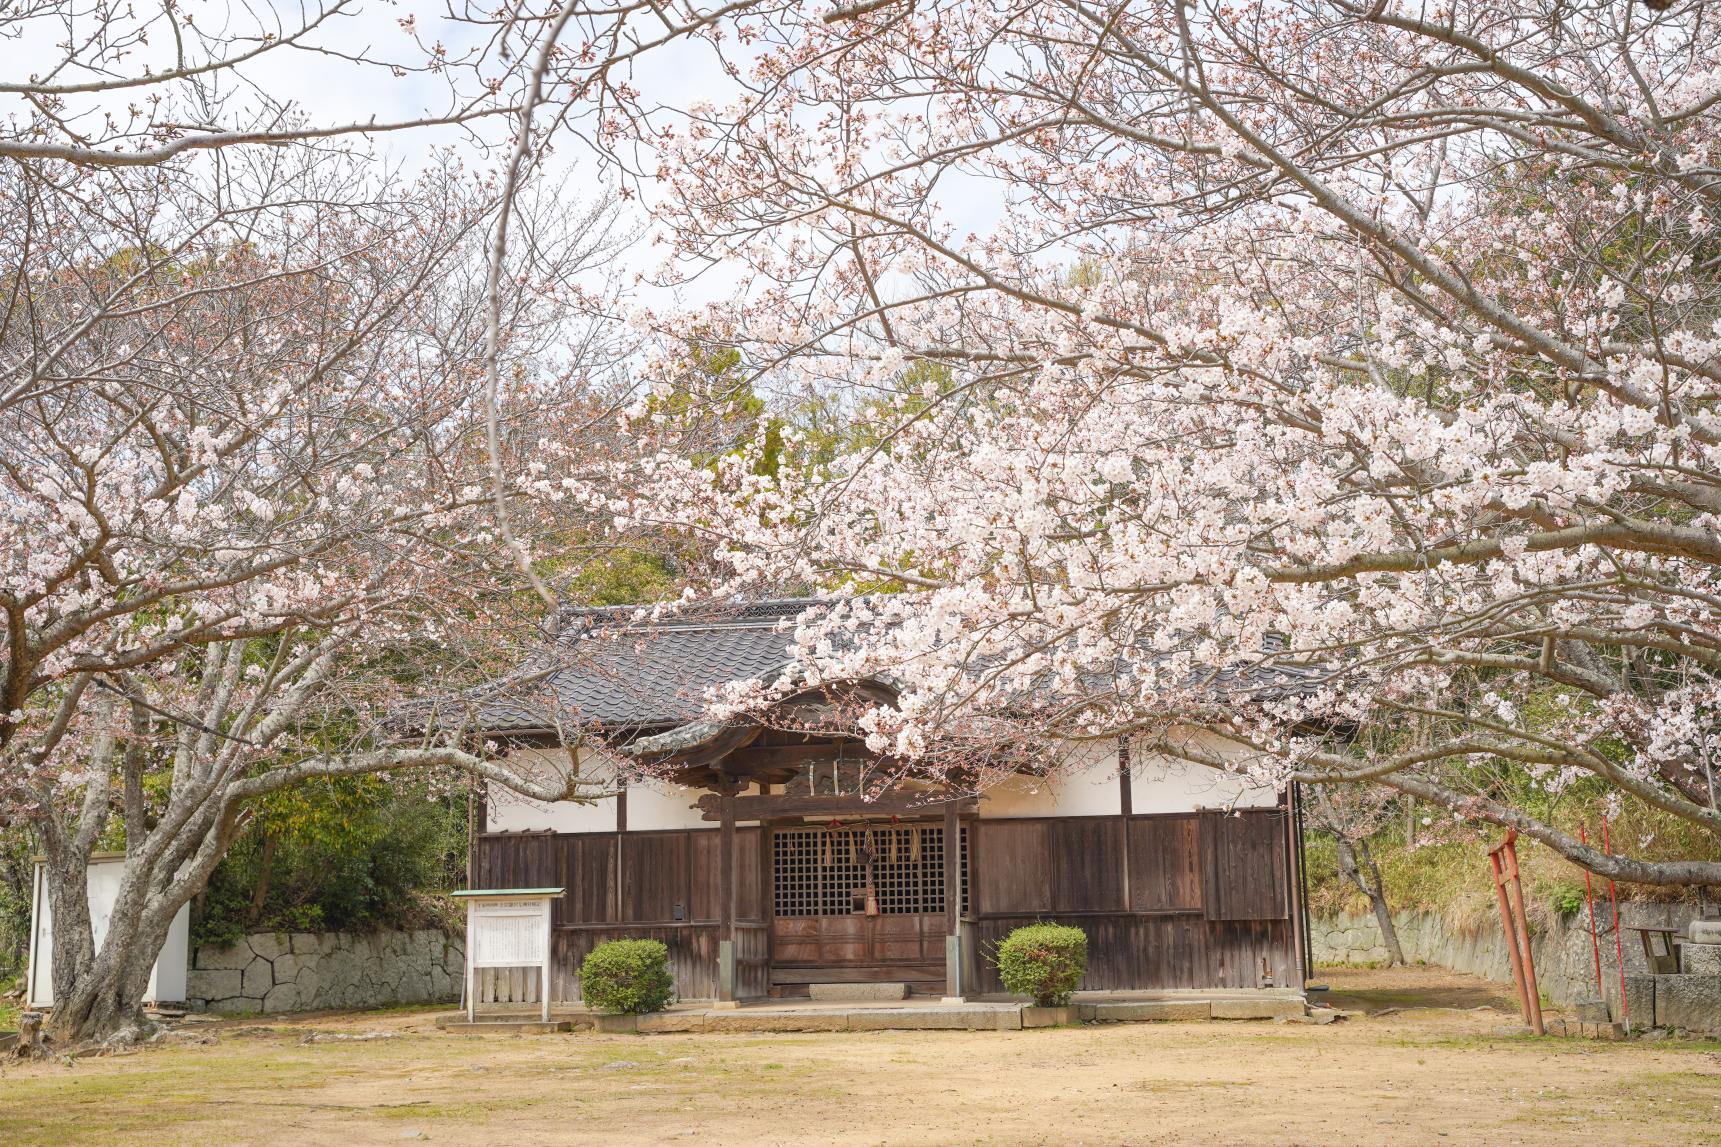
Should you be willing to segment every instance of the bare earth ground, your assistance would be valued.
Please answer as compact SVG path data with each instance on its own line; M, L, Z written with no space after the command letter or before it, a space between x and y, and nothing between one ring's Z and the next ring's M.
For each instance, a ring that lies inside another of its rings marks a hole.
M0 1144L377 1144L410 1141L526 1145L687 1141L717 1144L1361 1144L1486 1143L1721 1144L1721 1043L1610 1043L1499 1034L1515 1018L1499 985L1434 969L1323 972L1338 1006L1376 1013L1325 1026L1247 1022L1117 1025L1016 1032L882 1032L865 1034L467 1037L435 1031L430 1012L399 1011L201 1025L217 1042L60 1063L0 1067ZM310 1033L375 1034L387 1039L304 1042Z

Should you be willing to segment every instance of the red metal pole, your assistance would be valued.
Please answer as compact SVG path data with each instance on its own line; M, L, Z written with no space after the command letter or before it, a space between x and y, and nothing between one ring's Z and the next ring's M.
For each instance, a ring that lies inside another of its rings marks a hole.
M1521 1011L1526 1024L1531 1024L1531 1008L1525 985L1523 958L1520 952L1517 930L1513 921L1505 887L1505 878L1499 850L1490 850L1489 854L1498 903L1502 918L1503 936L1506 944L1515 986L1518 993Z
M1591 933L1593 958L1598 997L1604 997L1600 952L1592 884L1592 875L1587 868L1585 872L1586 898L1588 910L1589 928ZM1587 845L1587 824L1580 823L1580 843Z
M1620 927L1617 898L1614 879L1610 876L1608 880L1608 890L1612 908L1616 947L1616 955L1621 995L1622 1015L1628 1035L1630 1031L1629 1001L1627 997L1625 972L1623 958L1623 945ZM1602 828L1604 849L1604 853L1611 856L1611 848L1608 819L1604 816Z
M1525 994L1529 1004L1531 1029L1538 1035L1546 1034L1535 973L1533 952L1521 884L1519 866L1515 851L1515 833L1508 836L1503 849L1508 868L1510 901L1516 913L1516 925L1522 952Z

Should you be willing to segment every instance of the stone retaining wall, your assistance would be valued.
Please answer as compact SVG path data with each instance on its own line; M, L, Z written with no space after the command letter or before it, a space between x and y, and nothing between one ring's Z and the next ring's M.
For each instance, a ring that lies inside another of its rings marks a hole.
M1498 918L1475 930L1453 929L1438 913L1401 911L1393 916L1405 958L1510 983L1511 971ZM1595 964L1586 911L1559 918L1552 927L1531 935L1538 987L1547 998L1560 1005L1595 996ZM1312 920L1311 937L1315 964L1384 964L1387 960L1378 925L1372 916L1342 915ZM1633 925L1684 928L1696 914L1692 905L1630 902L1619 905L1627 975L1648 972L1638 934L1629 930ZM1618 975L1612 917L1605 902L1596 905L1604 984L1617 989Z
M187 1004L194 1010L273 1013L325 1009L367 1008L393 1004L457 1000L464 975L463 938L438 930L428 929L361 934L256 933L229 947L199 946L193 950L187 981Z

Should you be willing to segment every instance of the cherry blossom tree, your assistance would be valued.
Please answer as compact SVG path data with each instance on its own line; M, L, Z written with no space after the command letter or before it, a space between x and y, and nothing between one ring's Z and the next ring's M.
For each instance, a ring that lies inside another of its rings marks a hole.
M0 11L0 48L19 68L0 84L0 104L9 111L0 128L0 157L23 161L59 161L106 168L153 166L191 155L244 147L341 140L421 129L444 129L489 142L486 123L506 124L517 111L520 66L461 21L388 6L386 15L355 0L306 0L302 3L250 5L218 0L174 0L158 5L136 5L108 0L25 0ZM392 114L326 113L305 103L312 93L281 82L294 72L318 74L362 94L397 89L381 101L402 109Z
M1601 853L1488 784L1488 762L1510 761L1546 791L1594 792L1721 835L1717 772L1721 443L1716 212L1721 198L1721 31L1700 4L1292 1L1267 7L1177 2L885 2L758 8L735 16L737 90L728 102L611 119L615 149L649 147L672 245L689 266L722 260L744 269L740 303L698 323L740 348L762 391L838 403L865 431L819 466L701 468L664 457L651 490L607 508L721 538L736 589L786 581L819 587L837 600L803 620L795 681L886 676L904 686L897 708L872 713L874 747L911 758L965 722L1008 719L1085 738L1128 733L1141 745L1277 783L1372 783L1475 820L1516 828L1595 872L1646 883L1721 883L1721 862ZM1412 748L1366 753L1352 732L1415 722L1430 734Z
M67 1042L132 1030L151 968L175 913L199 891L261 797L311 778L449 766L544 799L581 797L578 780L503 769L481 743L452 723L405 744L384 723L399 698L472 680L543 634L541 613L510 602L519 585L491 518L483 393L488 305L482 250L498 197L495 183L448 162L422 178L401 182L350 156L304 148L227 155L220 165L178 163L103 172L41 162L0 169L5 297L0 342L0 812L34 831L44 856L54 924L52 1035ZM547 460L576 475L613 448L619 389L610 376L625 347L588 315L606 303L599 272L614 252L613 214L542 196L519 202L534 241L512 253L504 302L507 415L499 435L515 512L533 537L556 535L565 567L577 571L579 519L537 475ZM117 845L126 856L103 945L94 946L85 879L92 851Z

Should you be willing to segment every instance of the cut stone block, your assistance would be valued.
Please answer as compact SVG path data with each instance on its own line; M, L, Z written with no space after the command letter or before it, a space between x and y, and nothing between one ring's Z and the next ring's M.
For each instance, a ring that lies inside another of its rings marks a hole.
M1721 1036L1721 976L1682 974L1656 977L1655 1026L1672 1027L1699 1034Z
M274 986L264 998L262 1008L265 1013L278 1013L296 1011L300 1006L299 990L295 984L287 983Z
M670 1012L643 1015L638 1018L637 1030L642 1034L658 1034L697 1032L708 1030L708 1016L703 1013L693 1012Z
M1703 943L1689 942L1681 946L1681 971L1686 974L1721 976L1721 943Z
M1645 974L1629 974L1625 977L1627 1010L1622 1011L1619 998L1620 990L1617 976L1605 977L1611 1022L1629 1023L1634 1030L1642 1030L1660 1025L1656 1013L1658 983L1670 978Z
M1264 997L1257 999L1242 998L1214 999L1210 1004L1212 1019L1253 1020L1300 1017L1306 1013L1306 1006L1301 1000Z
M818 1001L889 1001L906 999L909 994L909 984L900 982L879 983L816 983L809 986L810 999Z
M1156 1000L1100 1003L1082 1006L1083 1018L1104 1022L1187 1021L1212 1019L1213 1015L1210 1000Z
M1070 1026L1080 1022L1079 1009L1073 1006L1052 1007L1024 1006L1021 1011L1021 1026L1025 1029L1066 1026Z
M240 996L242 991L240 971L227 969L208 971L199 969L188 976L188 991L196 997L207 1000L217 1000Z
M270 961L257 955L245 968L242 974L242 994L262 999L274 984L273 971Z
M1019 1030L1022 1026L1021 1007L964 1007L960 1008L916 1009L911 1008L863 1010L847 1013L848 1029L854 1031L904 1029L909 1030Z
M608 1034L636 1034L639 1030L639 1016L632 1014L599 1014L594 1017L594 1025L598 1032Z
M1611 1022L1611 1017L1608 1002L1601 998L1588 998L1575 1001L1574 1009L1579 1023L1601 1024Z
M1699 919L1691 922L1687 930L1688 937L1693 943L1712 944L1721 944L1721 919Z
M200 946L196 949L196 965L199 970L224 970L241 971L256 957L245 942L224 947Z
M708 1013L704 1030L710 1032L744 1033L757 1032L841 1031L849 1030L848 1013L840 1012L803 1013L781 1012L751 1012L739 1010L735 1011Z
M479 1021L471 1024L462 1020L444 1025L443 1030L454 1034L469 1035L518 1035L549 1034L568 1031L570 1027L569 1021Z

